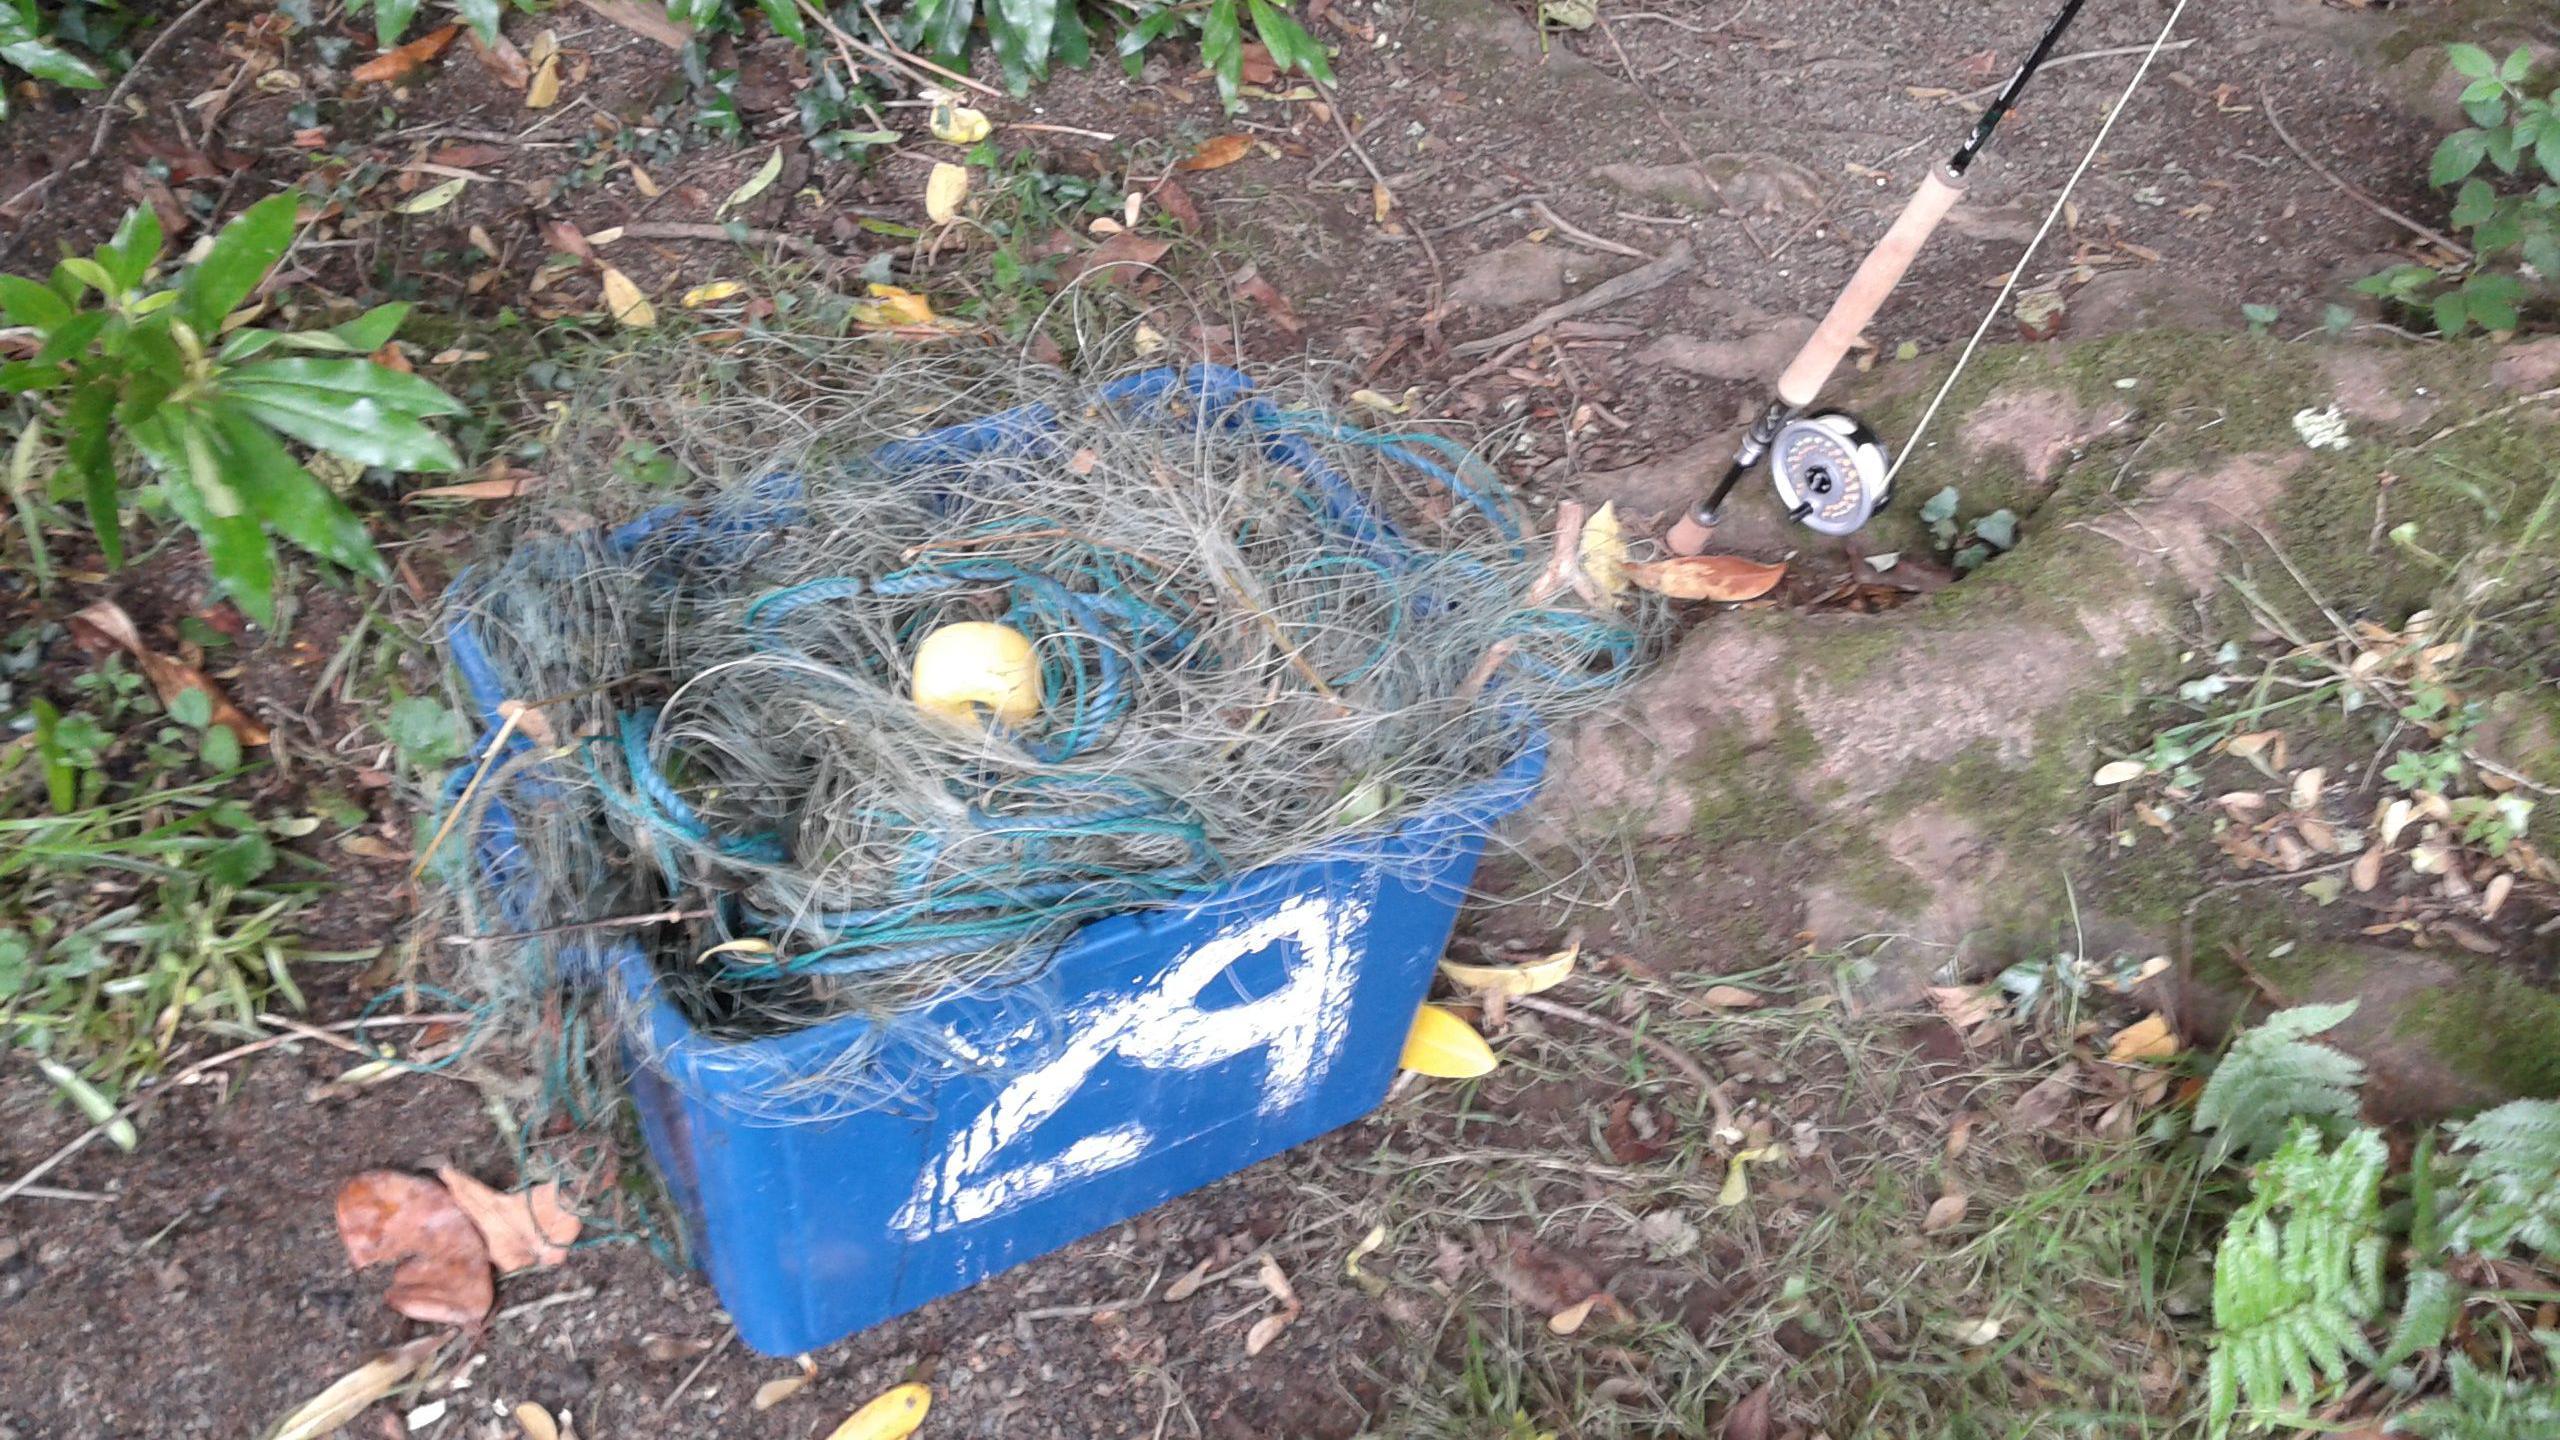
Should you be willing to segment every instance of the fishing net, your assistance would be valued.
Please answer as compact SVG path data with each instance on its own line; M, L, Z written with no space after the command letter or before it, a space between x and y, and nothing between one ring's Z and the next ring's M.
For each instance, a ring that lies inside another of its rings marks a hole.
M1553 585L1552 545L1468 448L1436 433L1357 429L1319 407L1313 382L1262 387L1217 366L1044 367L1002 351L890 359L861 342L761 336L623 358L585 380L543 444L543 482L497 545L454 582L440 632L487 739L445 794L467 990L490 1028L552 1047L650 1034L622 1005L672 1003L695 1033L722 1040L788 1035L849 1015L869 1021L813 1068L804 1054L743 1086L793 1113L914 1104L943 1076L1003 1062L918 1013L970 995L1017 1058L1040 1053L1050 959L1079 924L1103 915L1191 900L1273 861L1372 848L1378 833L1483 793L1548 727L1600 702L1644 657L1653 603ZM1036 658L1038 704L1025 716L929 713L914 700L919 647L953 625L1003 626Z

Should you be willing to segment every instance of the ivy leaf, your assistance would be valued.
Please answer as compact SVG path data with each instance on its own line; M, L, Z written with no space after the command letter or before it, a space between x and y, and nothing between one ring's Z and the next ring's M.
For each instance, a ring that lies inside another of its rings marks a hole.
M2002 507L1976 521L1973 528L1975 538L1997 551L2008 551L2015 546L2018 519L2014 512Z
M1933 525L1952 519L1960 502L1960 494L1954 486L1947 486L1924 503L1919 513L1919 519L1925 523Z

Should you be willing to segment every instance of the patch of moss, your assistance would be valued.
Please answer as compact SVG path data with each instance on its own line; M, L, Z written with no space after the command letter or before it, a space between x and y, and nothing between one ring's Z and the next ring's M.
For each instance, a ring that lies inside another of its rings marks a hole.
M2425 1040L2432 1052L2459 1073L2495 1093L2539 1097L2560 1097L2560 995L2531 983L2510 968L2492 961L2470 964L2463 983L2436 988L2417 998L2399 1021L2403 1032Z

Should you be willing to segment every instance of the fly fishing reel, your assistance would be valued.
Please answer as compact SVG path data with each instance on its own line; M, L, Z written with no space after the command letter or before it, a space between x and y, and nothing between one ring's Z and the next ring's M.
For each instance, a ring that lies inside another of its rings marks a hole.
M1780 430L1771 445L1768 458L1776 491L1790 518L1820 534L1843 537L1857 531L1890 502L1890 457L1879 436L1855 417L1843 412L1824 412L1793 419Z

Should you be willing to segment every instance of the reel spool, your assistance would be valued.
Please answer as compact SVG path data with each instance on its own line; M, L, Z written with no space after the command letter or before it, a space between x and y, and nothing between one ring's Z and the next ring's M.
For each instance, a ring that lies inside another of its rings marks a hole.
M1844 537L1857 531L1889 502L1890 457L1879 436L1854 417L1842 412L1823 412L1786 423L1770 447L1769 460L1776 490L1791 519L1821 534Z

